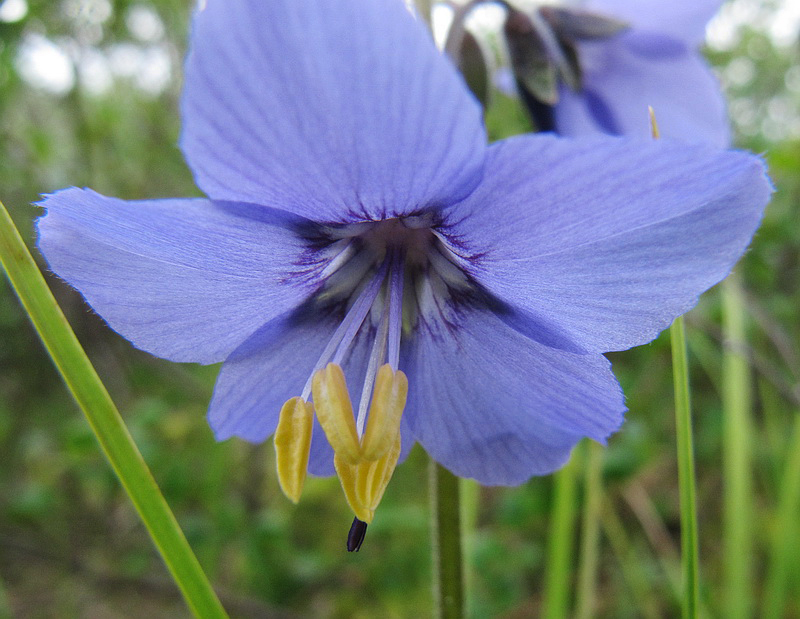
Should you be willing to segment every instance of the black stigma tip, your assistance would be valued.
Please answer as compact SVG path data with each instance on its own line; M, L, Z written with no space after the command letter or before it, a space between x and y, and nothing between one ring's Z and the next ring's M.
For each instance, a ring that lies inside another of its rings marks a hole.
M355 517L354 519L347 537L347 548L348 552L358 552L360 549L365 537L367 529L367 523L362 521Z

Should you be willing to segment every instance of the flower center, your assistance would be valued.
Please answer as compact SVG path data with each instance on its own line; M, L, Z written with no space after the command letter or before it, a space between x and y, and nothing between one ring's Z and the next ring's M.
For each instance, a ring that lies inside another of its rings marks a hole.
M404 333L410 334L420 319L435 312L441 314L452 291L462 291L472 285L463 270L463 261L440 232L432 213L378 221L320 227L315 231L313 255L303 264L324 282L313 299L324 306L343 308L344 316L316 363L300 396L289 399L282 408L275 436L278 476L283 492L295 503L299 498L305 479L315 414L334 452L334 464L346 497L358 520L367 523L371 521L398 461L401 446L400 425L408 390L408 380L400 368L400 343ZM343 366L359 333L368 333L372 340L358 406L354 408L347 386Z

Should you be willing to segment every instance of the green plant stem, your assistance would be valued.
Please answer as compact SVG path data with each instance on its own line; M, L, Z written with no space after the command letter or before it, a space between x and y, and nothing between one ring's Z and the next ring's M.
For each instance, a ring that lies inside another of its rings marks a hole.
M193 613L199 617L223 617L227 616L131 437L120 415L69 325L4 206L0 203L0 260L19 298L69 389L85 415L105 454L133 503Z
M569 594L572 588L571 567L570 561L573 553L576 512L576 482L580 459L574 452L570 462L554 476L554 489L553 508L551 514L551 527L549 539L547 563L545 576L544 605L542 616L549 619L559 619L568 616Z
M579 619L589 619L595 616L596 586L599 561L599 536L601 516L602 488L602 472L603 450L600 445L592 441L586 440L583 445L584 467L584 504L581 531L581 541L580 562L578 572L578 586L575 616Z
M461 529L459 479L454 475L431 459L429 467L430 477L432 521L432 543L434 578L434 593L437 616L442 619L459 619L464 616L464 597Z
M762 617L766 619L778 619L785 616L786 608L787 585L791 576L797 565L795 551L800 531L797 514L800 507L800 411L795 414L793 433L789 443L786 462L780 489L780 500L777 511L777 522L772 536L769 565L764 589Z
M461 520L461 529L463 560L463 571L465 599L465 615L470 615L470 601L469 592L473 590L475 575L471 559L474 555L481 487L476 480L460 478Z
M752 513L753 498L752 494L750 441L752 436L750 415L752 396L749 364L744 354L746 337L746 318L742 291L736 278L732 276L722 284L723 310L723 324L725 345L722 364L723 446L724 498L723 545L724 576L723 593L726 604L723 614L730 619L742 619L752 616L752 566L753 556Z
M683 578L682 612L683 618L694 618L698 616L699 598L698 533L696 511L695 473L687 350L683 317L677 317L670 330L674 387L680 498L681 528L681 543Z

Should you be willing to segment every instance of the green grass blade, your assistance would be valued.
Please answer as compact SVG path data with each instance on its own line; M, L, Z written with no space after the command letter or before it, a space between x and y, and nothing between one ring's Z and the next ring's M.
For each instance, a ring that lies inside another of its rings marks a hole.
M431 459L430 464L430 476L433 544L432 542L435 607L437 611L436 616L442 619L459 619L464 616L464 578L461 525L460 491L459 478Z
M554 476L554 494L545 581L543 617L549 619L559 619L569 615L569 594L572 589L571 562L573 553L576 512L576 483L580 459L574 451L569 463Z
M0 202L0 259L12 285L69 389L85 415L104 452L127 492L193 613L199 617L223 617L227 616L124 424L120 415L65 318L4 206Z
M681 525L681 545L683 578L682 615L685 619L698 617L699 599L698 533L697 529L695 475L689 381L685 331L683 317L678 317L670 329L672 353L676 417L677 450L679 477Z
M731 619L742 619L752 616L753 601L752 576L753 543L751 510L754 503L752 491L750 442L752 438L750 414L752 399L750 368L744 352L746 321L743 295L736 277L730 277L722 285L725 348L723 352L722 378L722 400L724 421L723 434L723 468L725 484L724 488L723 551L724 571L723 594L726 604L723 615Z
M578 573L578 589L575 616L579 619L589 619L595 615L597 573L599 562L599 539L601 516L602 492L602 474L603 450L602 446L592 441L586 440L583 446L584 457L585 481L583 517L582 521L580 563Z
M469 594L473 589L475 581L475 573L472 559L475 554L475 543L477 532L478 512L481 496L481 487L474 479L459 478L459 488L461 504L461 529L463 560L464 565L462 572L464 580L465 602L465 616L472 616L470 604L473 601Z
M762 617L766 619L779 619L785 615L788 582L793 572L797 567L797 560L794 552L800 531L800 522L797 516L800 505L800 412L795 414L794 428L790 442L781 486L776 525L772 539L768 571L764 591Z

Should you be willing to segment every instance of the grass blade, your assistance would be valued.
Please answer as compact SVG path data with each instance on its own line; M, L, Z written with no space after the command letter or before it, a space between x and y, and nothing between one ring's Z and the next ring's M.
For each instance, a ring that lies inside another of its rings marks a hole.
M752 517L751 511L754 500L752 492L750 440L752 436L750 415L752 396L750 369L744 351L746 318L743 295L736 277L730 277L722 284L723 310L723 324L725 344L723 354L722 377L722 400L724 421L723 434L723 469L725 482L724 491L723 547L724 573L723 593L726 604L723 615L731 619L743 619L751 616L753 599L751 566L753 554Z
M192 611L198 617L223 617L227 616L124 424L120 415L73 332L4 206L0 202L0 259L12 285L69 389L85 415L105 454L133 503Z
M542 617L549 619L559 619L569 615L569 594L572 589L571 560L573 553L576 512L576 488L577 474L580 461L576 449L567 465L554 475L554 488L553 509L551 515L551 528L548 549L544 598Z
M683 317L678 317L670 329L672 352L676 418L677 452L679 477L681 525L681 545L683 578L682 615L685 619L698 617L699 599L698 532L697 528L695 474L689 382L685 331Z
M787 459L781 485L780 498L777 513L777 521L772 539L769 566L764 590L762 616L766 619L778 619L785 616L787 589L790 577L797 566L795 551L799 529L797 516L800 505L800 413L795 413L794 427L787 454Z
M601 517L603 448L597 443L587 440L583 444L585 479L583 517L582 521L580 563L578 573L578 589L575 616L579 619L589 619L595 615L597 573L599 562L599 538Z

